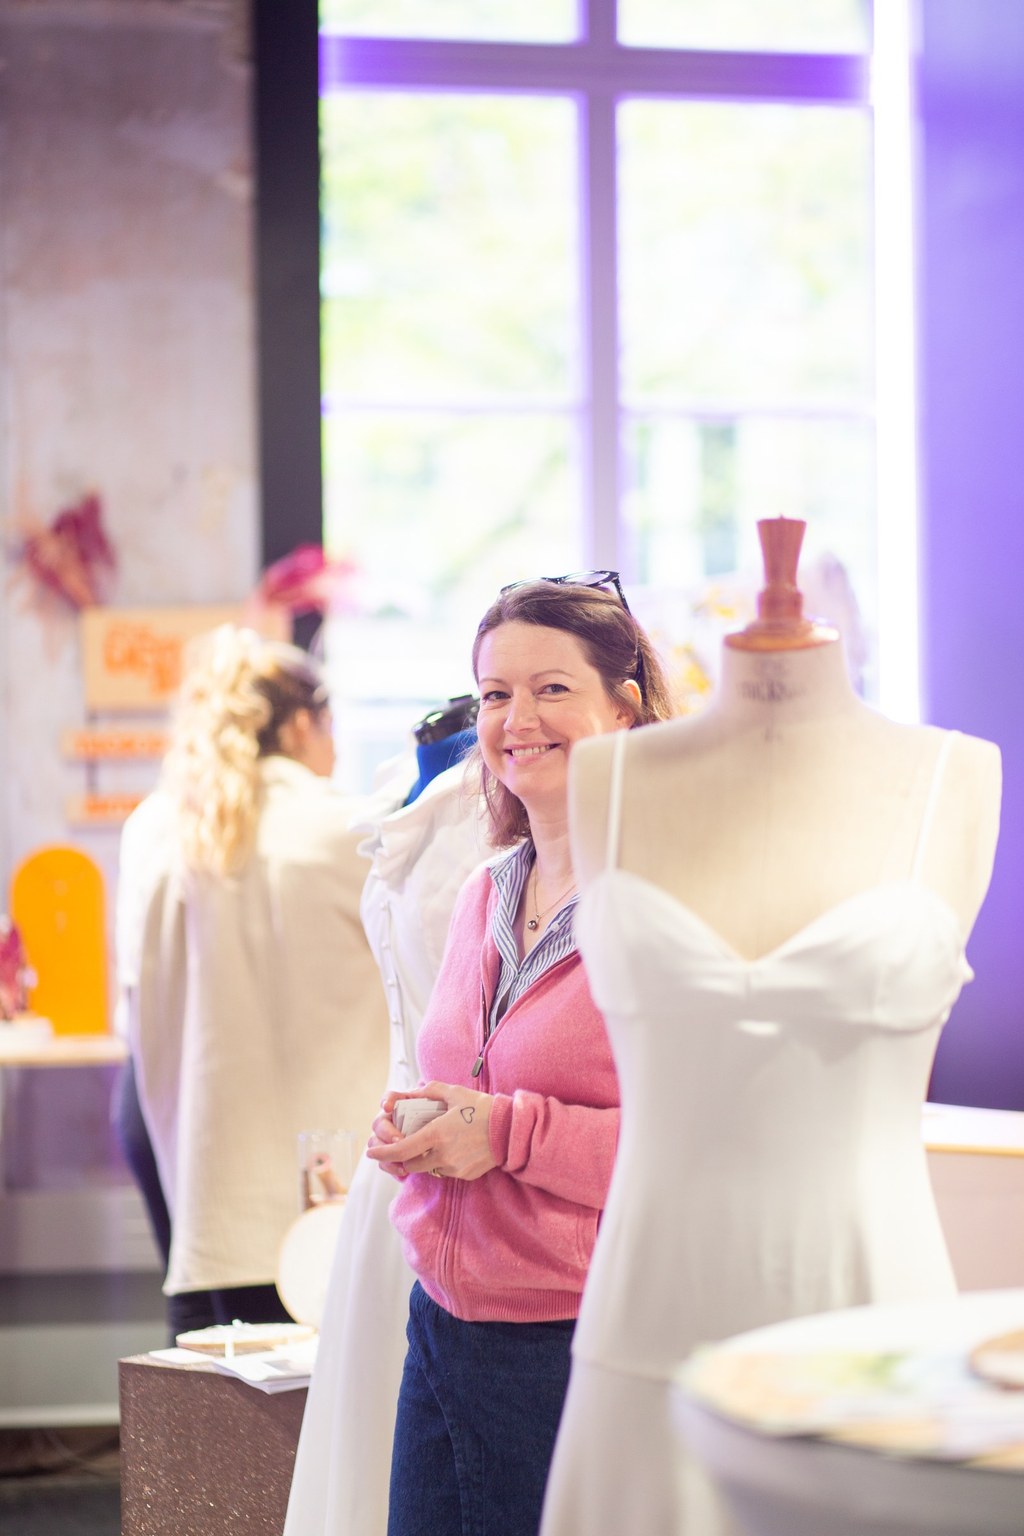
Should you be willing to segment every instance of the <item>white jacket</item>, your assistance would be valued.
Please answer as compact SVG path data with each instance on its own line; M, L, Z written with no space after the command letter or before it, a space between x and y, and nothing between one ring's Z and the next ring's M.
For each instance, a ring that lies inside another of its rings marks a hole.
M126 823L124 845L131 867L121 870L124 901L117 927L130 951L119 965L140 1095L172 1221L172 1247L165 1292L272 1283L281 1239L299 1211L297 1137L300 1130L342 1128L366 1137L378 1103L387 1056L387 1016L380 981L359 920L359 903L365 872L351 825L357 806L294 760L272 756L261 763L264 794L254 853L238 876L223 879L185 874L175 853L169 804L142 806L144 833Z

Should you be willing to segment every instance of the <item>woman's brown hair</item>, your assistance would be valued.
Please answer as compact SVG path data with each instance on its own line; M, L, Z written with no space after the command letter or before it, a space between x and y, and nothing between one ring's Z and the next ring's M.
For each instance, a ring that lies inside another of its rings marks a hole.
M478 628L472 651L474 677L478 677L479 652L485 636L508 622L518 622L564 631L578 639L589 664L598 672L609 700L632 715L634 727L668 719L675 711L663 667L646 633L616 595L600 588L539 580L505 589L486 612ZM491 824L491 841L495 847L509 847L529 833L529 822L523 803L489 772L477 747L471 757L475 759ZM628 680L636 683L641 695L639 704L632 691L623 686Z

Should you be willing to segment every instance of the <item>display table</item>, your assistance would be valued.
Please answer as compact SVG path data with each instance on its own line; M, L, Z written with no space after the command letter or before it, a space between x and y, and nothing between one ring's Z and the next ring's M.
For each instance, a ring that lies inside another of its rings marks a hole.
M117 1209L122 1191L108 1178L109 1150L94 1134L91 1139L92 1156L100 1158L100 1182L91 1187L81 1171L89 1149L77 1141L65 1147L69 1176L56 1181L38 1180L33 1160L11 1182L11 1150L6 1143L18 1141L17 1126L21 1125L21 1142L31 1141L36 1158L46 1114L65 1121L70 1107L84 1100L75 1072L82 1072L96 1110L106 1124L111 1070L127 1060L127 1046L118 1034L51 1034L45 1020L0 1025L0 1273L51 1273L66 1270L135 1269L155 1267L158 1259L147 1228L126 1252L120 1231L115 1239L110 1224L127 1224ZM130 1218L131 1227L143 1227L144 1215L132 1185L132 1212L140 1212L141 1222ZM60 1129L48 1138L62 1145L68 1138ZM45 1078L53 1068L57 1075L51 1092Z
M0 1027L0 1428L117 1423L117 1359L160 1344L166 1336L165 1304L159 1288L162 1267L141 1197L113 1148L109 1122L111 1090L126 1053L125 1042L113 1034L52 1034L43 1020L29 1018Z
M981 1340L1024 1326L1024 1291L975 1293L938 1303L858 1308L792 1321L740 1335L698 1355L681 1373L672 1394L682 1455L696 1456L724 1495L744 1536L1020 1536L1024 1529L1024 1396L981 1384L964 1368L967 1352ZM835 1357L862 1355L878 1362L866 1370L835 1363ZM800 1435L792 1426L825 1420L832 1413L832 1426ZM985 1444L990 1449L970 1461L947 1459ZM1003 1438L998 1449L992 1449L992 1423ZM817 1372L826 1388L807 1391ZM870 1384L857 1400L857 1382Z
M26 1028L8 1027L0 1032L0 1067L25 1067L40 1068L118 1065L126 1059L127 1051L125 1041L114 1034L57 1034L41 1036Z
M4 1069L23 1068L75 1068L117 1065L127 1060L127 1048L124 1040L114 1034L53 1034L37 1028L27 1016L24 1021L15 1023L0 1023L0 1139L3 1133L4 1113ZM2 1187L2 1162L0 1162L0 1187Z
M145 1355L120 1361L122 1536L265 1536L279 1536L283 1529L299 1433L307 1394L305 1387L269 1395L219 1372L200 1357L190 1365L169 1364Z
M1024 1112L983 1109L927 1103L923 1108L922 1129L932 1187L959 1289L966 1291L1024 1286Z

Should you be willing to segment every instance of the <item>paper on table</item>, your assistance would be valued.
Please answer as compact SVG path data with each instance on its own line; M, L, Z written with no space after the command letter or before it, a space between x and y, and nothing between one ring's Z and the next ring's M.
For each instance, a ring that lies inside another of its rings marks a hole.
M316 1356L318 1337L292 1346L264 1352L236 1355L230 1359L210 1356L206 1357L216 1370L235 1377L264 1392L273 1393L308 1386Z
M924 1352L816 1351L785 1353L756 1353L709 1348L694 1355L680 1377L685 1389L720 1413L771 1435L812 1435L904 1455L963 1461L987 1458L998 1452L1003 1465L1016 1464L1016 1449L1024 1447L1024 1392L999 1392L971 1375L963 1352Z
M193 1365L208 1359L208 1356L202 1355L198 1352L180 1347L173 1346L165 1348L152 1350L148 1352L149 1357L168 1363L183 1365Z
M149 1351L151 1358L178 1365L203 1365L212 1366L264 1392L276 1392L308 1386L319 1340L315 1337L291 1346L280 1347L275 1350L256 1352L226 1359L186 1348L175 1347Z

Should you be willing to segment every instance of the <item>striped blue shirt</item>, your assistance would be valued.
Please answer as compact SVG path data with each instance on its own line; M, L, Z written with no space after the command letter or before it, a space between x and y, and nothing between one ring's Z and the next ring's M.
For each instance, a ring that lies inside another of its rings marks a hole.
M578 896L574 893L551 921L537 944L524 959L520 959L514 928L515 920L524 889L535 861L535 850L532 841L525 840L491 868L491 876L499 894L492 920L492 935L501 959L498 984L488 1020L488 1034L493 1033L507 1009L544 973L576 949L572 919Z

